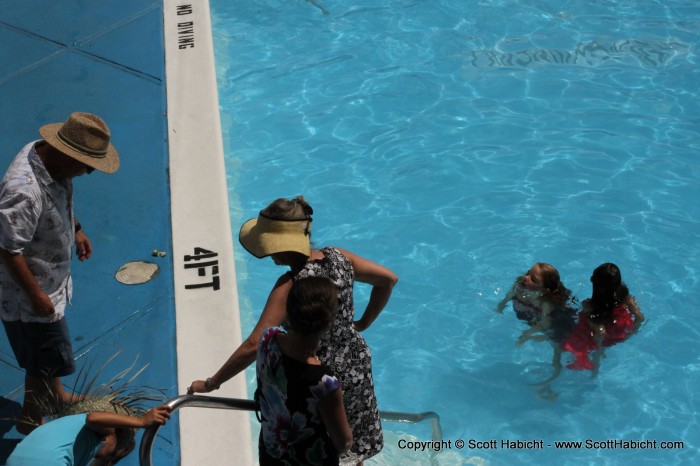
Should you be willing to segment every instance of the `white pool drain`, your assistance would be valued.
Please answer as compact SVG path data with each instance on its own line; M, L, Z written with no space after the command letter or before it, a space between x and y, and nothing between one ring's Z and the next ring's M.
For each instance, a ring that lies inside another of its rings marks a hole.
M159 266L153 262L143 261L132 261L126 263L119 268L115 274L116 280L123 284L132 285L146 283L159 274Z

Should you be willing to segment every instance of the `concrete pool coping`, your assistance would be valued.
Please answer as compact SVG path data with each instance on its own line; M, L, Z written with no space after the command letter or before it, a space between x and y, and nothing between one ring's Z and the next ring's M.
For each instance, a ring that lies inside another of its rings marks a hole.
M165 45L172 224L179 392L184 393L192 380L212 375L241 341L241 332L225 169L219 111L209 4L209 0L175 1L165 0L163 9ZM183 410L180 414L180 439L181 465L228 464L235 458L235 464L253 464L249 416L247 412L220 410ZM247 399L245 377L237 376L212 395Z

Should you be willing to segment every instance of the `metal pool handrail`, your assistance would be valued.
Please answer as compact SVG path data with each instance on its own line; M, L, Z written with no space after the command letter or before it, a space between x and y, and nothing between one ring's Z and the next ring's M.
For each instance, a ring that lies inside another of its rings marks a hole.
M171 408L173 412L183 407L195 407L255 411L255 404L253 400L206 396L202 395L182 395L170 400L165 404ZM414 413L407 413L380 411L380 416L383 421L405 423L415 423L427 420L431 422L432 432L432 441L442 441L442 432L439 415L434 412ZM139 466L152 466L152 447L160 427L156 425L145 430L141 442L139 452Z
M432 430L432 441L441 442L443 438L442 427L441 429L440 418L438 414L432 411L420 413L407 413L399 412L381 411L379 412L381 420L387 422L408 423L413 424L424 421L430 421Z

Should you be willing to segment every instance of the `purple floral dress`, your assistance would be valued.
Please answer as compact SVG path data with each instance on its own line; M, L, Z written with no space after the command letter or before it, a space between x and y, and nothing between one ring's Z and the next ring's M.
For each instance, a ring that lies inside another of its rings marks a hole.
M308 262L302 270L292 278L296 280L312 276L318 276L330 279L338 288L338 308L336 317L330 328L322 338L317 353L320 361L330 367L340 380L343 390L344 403L348 421L353 433L353 442L351 452L355 461L368 458L377 454L383 448L383 437L374 389L371 366L371 352L365 340L353 327L354 315L353 289L354 281L354 273L351 263L341 252L334 248L328 247L321 250L325 258Z
M330 439L317 407L318 402L337 390L340 386L339 381L325 365L312 365L301 362L284 355L277 344L276 335L287 332L279 327L271 327L264 332L258 348L256 368L258 386L256 398L260 404L261 430L259 441L259 462L261 466L279 465L290 466L302 465L315 466L337 466L339 462L338 454Z

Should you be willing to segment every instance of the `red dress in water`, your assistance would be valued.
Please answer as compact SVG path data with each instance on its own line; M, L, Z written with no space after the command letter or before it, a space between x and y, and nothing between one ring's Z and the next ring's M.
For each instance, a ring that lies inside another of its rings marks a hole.
M574 370L593 370L594 366L590 358L590 352L599 348L595 339L593 326L591 324L589 312L580 312L578 323L573 328L570 334L559 344L562 350L571 352L575 358L567 367ZM605 331L602 344L603 347L608 347L623 341L632 333L634 322L632 315L625 303L621 303L611 310L611 319L603 324Z

